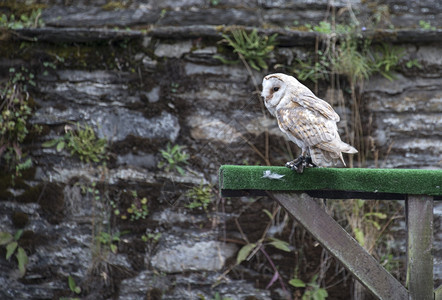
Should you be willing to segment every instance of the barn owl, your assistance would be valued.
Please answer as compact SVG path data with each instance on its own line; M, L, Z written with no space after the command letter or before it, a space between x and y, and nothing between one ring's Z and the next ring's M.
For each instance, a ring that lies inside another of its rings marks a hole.
M337 163L340 158L345 167L345 162L341 152L354 154L358 152L355 148L341 141L340 137L338 133L336 123L340 120L339 116L328 103L315 96L311 90L302 84L295 77L280 73L274 73L264 77L262 85L262 91L261 95L267 108L271 114L276 117L279 127L288 137L293 142L301 149L301 156L294 160L286 163L286 166L302 174L305 167L325 166L329 166Z

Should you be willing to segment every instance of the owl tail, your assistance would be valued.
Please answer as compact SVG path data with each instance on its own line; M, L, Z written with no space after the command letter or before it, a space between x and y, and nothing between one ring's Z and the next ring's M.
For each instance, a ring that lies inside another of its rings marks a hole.
M352 154L358 153L357 149L356 149L352 146L344 142L340 141L341 151L342 152Z
M339 147L338 145L339 151L339 157L342 162L345 167L346 165L342 155L342 152L352 154L358 153L358 151L352 146L344 142L340 141L339 142Z
M339 140L336 140L331 142L319 144L309 149L310 155L312 159L313 163L319 166L328 166L335 165L340 159L344 166L346 166L344 159L341 152L352 154L359 152L355 148L350 145Z

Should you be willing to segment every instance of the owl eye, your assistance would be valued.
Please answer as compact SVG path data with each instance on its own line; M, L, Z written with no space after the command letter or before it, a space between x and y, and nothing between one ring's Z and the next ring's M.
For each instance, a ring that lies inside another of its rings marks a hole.
M277 92L279 89L279 87L274 87L273 90L275 92Z

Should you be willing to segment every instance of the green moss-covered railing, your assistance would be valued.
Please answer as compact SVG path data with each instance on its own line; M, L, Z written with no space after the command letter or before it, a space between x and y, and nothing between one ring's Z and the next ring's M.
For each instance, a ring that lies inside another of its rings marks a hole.
M438 199L442 199L442 170L398 169L371 169L349 168L315 168L307 169L300 175L285 167L245 166L225 165L220 168L220 184L221 192L223 196L246 194L261 194L266 191L306 192L312 195L321 195L325 198L349 198L382 199L405 199L405 195L412 194L420 194L434 196Z
M277 201L339 261L372 293L380 299L431 299L442 300L442 286L433 291L433 258L432 254L433 234L433 200L442 200L442 170L388 169L350 169L320 168L306 169L302 175L284 167L242 166L221 165L219 176L221 195L225 197L267 195ZM406 205L407 243L407 269L405 287L389 273L338 224L312 197L349 199L350 198L396 200L405 200Z

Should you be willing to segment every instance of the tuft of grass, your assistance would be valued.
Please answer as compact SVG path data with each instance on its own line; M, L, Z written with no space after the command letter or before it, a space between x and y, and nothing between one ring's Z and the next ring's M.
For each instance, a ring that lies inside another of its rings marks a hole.
M346 40L342 41L336 52L336 55L332 59L333 71L338 74L345 75L352 82L358 82L369 78L373 71L372 63L368 54L368 47L370 43L369 41L365 41L360 50L358 40L351 38L347 38Z
M378 72L386 78L390 80L390 81L394 80L394 76L392 75L391 71L395 70L399 65L400 60L404 57L405 53L405 49L398 47L393 47L390 45L385 43L381 43L383 44L378 45L374 48L373 55L374 59L373 60L373 67L374 72Z
M351 37L347 37L334 47L336 51L332 52L317 51L317 62L310 58L308 61L302 61L298 59L296 65L293 67L293 71L301 81L311 80L316 83L320 80L330 80L333 74L344 75L352 82L357 83L367 80L375 73L379 73L390 81L394 80L394 71L398 69L401 60L404 56L405 52L403 48L395 47L385 43L371 47L371 40L361 40ZM410 68L415 64L410 63ZM316 55L311 55L309 57L313 57Z
M249 33L241 29L235 29L237 30L232 30L230 35L224 33L222 42L227 43L240 58L244 58L250 66L256 70L268 69L268 65L265 61L276 45L276 41L277 33L270 36L263 35L259 35L257 29L254 29ZM216 58L227 64L238 63L240 60L231 61L222 57L217 55Z
M332 63L322 51L318 49L318 61L314 61L310 55L306 62L299 59L297 59L297 63L293 69L294 73L297 74L297 78L302 81L310 80L316 82L319 80L329 80L330 71Z

